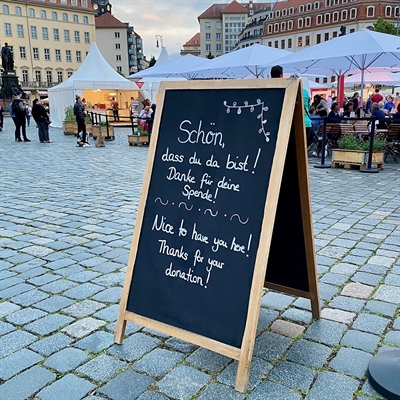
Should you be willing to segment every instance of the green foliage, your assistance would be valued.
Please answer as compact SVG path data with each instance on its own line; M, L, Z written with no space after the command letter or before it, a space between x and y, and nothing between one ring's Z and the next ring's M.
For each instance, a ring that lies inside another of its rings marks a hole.
M356 150L369 151L369 141L363 141L358 139L352 135L344 135L338 143L340 149L352 150ZM385 142L383 139L374 137L373 151L379 151L383 150Z
M211 53L210 51L206 57L209 59L213 59L214 57Z
M125 74L121 71L116 70L116 72L122 76L123 77L125 77Z
M156 64L156 60L154 56L152 56L149 62L149 67L151 67L155 65Z
M381 17L379 17L377 21L373 24L373 30L376 32L384 33L394 35L396 35L396 25L386 20Z
M139 124L138 127L138 135L141 136L148 136L148 132L143 130Z
M65 116L64 121L67 122L75 122L76 120L76 118L73 111L73 106L69 106L65 108Z

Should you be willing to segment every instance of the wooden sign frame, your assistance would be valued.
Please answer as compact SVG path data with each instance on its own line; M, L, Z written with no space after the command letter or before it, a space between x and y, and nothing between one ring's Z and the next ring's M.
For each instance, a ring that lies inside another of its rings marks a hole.
M303 95L301 81L297 79L262 79L258 80L247 80L168 82L161 83L158 97L158 101L153 130L137 217L121 300L114 340L120 345L123 341L127 320L219 353L239 361L235 389L244 393L247 387L257 328L261 300L264 286L298 296L310 298L313 317L318 318L320 314L313 232L312 226L308 171L307 153L305 136ZM127 310L127 303L132 280L147 199L156 151L162 111L164 106L166 91L187 89L191 90L212 89L242 89L245 88L274 88L285 89L285 93L271 173L265 205L261 232L250 292L246 323L241 347L237 348L201 335L136 314ZM266 282L266 274L271 242L289 141L291 135L295 135L295 142L297 158L297 167L306 260L309 291L305 291Z

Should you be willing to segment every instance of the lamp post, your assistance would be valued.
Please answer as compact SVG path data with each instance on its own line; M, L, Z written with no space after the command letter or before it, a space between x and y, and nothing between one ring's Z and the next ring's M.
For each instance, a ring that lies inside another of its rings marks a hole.
M161 42L161 47L163 47L163 37L160 35L155 35L156 39L156 47L159 48L159 42Z

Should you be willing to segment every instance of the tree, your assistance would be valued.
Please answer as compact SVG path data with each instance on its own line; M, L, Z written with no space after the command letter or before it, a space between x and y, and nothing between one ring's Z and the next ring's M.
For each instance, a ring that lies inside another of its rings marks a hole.
M377 21L373 24L373 29L375 32L379 32L394 35L396 35L396 28L395 24L389 22L381 17L379 17Z
M152 56L149 62L149 67L151 67L155 65L156 64L156 60L154 56Z
M210 51L209 53L206 57L209 59L213 59L214 57L211 53Z

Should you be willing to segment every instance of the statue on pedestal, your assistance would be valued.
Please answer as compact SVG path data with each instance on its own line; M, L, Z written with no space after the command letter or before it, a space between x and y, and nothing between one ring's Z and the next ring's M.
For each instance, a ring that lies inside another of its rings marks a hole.
M1 50L2 66L4 71L13 71L14 69L14 65L13 54L11 49L8 45L8 43L5 43Z

